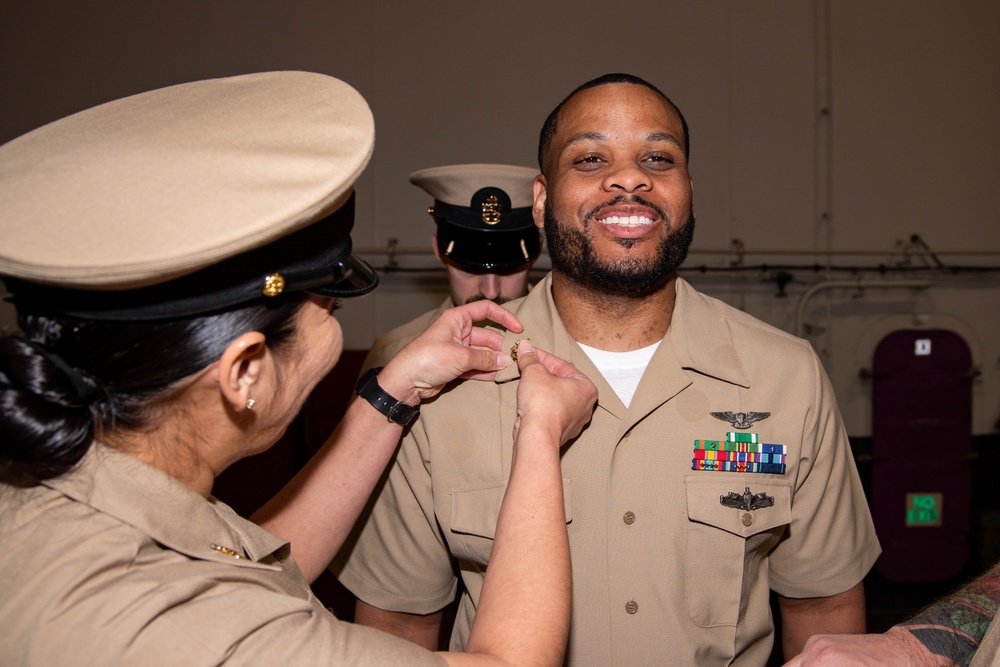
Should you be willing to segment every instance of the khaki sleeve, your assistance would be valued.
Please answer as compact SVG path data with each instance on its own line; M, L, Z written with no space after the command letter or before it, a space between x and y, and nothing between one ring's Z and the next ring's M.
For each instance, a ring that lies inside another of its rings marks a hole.
M804 381L804 389L813 393L803 425L801 459L793 493L791 521L786 535L770 556L771 588L781 595L797 598L830 596L850 589L865 577L881 551L865 496L861 486L846 433L830 383L815 353L811 353L811 365L803 369L803 375L812 380Z
M434 497L427 454L427 435L419 418L403 439L396 459L377 489L349 539L329 568L360 600L383 610L422 614L435 612L453 600L457 590L457 579L450 551L435 516Z

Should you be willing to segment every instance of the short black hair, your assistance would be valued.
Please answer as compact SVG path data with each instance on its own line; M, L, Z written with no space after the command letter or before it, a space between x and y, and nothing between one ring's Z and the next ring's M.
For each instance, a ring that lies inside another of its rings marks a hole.
M680 118L683 132L683 147L685 158L689 158L690 145L688 125L680 109L660 90L655 86L642 78L626 73L609 73L586 82L575 89L557 105L545 120L540 134L537 157L540 170L544 173L543 159L556 132L558 117L563 107L577 94L588 89L610 84L618 84L623 83L643 86L658 93L676 112Z

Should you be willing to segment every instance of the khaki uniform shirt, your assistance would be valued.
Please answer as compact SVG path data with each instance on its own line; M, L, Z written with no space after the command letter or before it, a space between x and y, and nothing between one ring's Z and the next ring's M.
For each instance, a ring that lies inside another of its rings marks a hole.
M644 373L630 407L626 408L562 325L551 296L551 277L545 278L525 299L507 304L525 326L524 334L505 334L505 350L521 337L574 363L596 383L600 397L590 425L566 448L562 463L573 574L573 615L567 662L573 665L764 665L770 655L773 635L768 590L792 597L828 596L848 590L862 580L880 551L832 390L816 355L808 344L696 291L680 278L671 326ZM459 382L422 406L367 522L359 526L356 545L343 549L336 564L341 580L364 601L379 608L412 613L434 612L453 598L458 572L466 585L452 640L454 648L465 645L480 592L510 463L516 403L516 366L502 372L495 383ZM708 414L714 411L771 412L750 429L765 443L787 445L787 471L783 474L693 471L692 452L695 439L723 440L734 427ZM746 489L773 498L773 506L747 511L722 505L720 497Z
M131 457L95 444L75 472L32 486L0 485L0 663L19 666L90 665L344 665L442 665L444 660L403 640L337 620L313 595L289 553L288 543L243 519L222 503L206 500L175 479Z
M446 310L455 305L449 296L441 305L390 331L376 339L369 351L364 361L361 369L362 373L375 366L384 366L404 347L424 331Z

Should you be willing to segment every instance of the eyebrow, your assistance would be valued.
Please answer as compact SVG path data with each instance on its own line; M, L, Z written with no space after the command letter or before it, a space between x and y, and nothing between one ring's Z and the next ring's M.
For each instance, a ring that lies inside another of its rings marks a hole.
M664 141L672 144L679 148L683 149L683 147L676 137L673 134L664 132L665 133L654 133L646 136L647 141Z
M598 132L580 132L570 137L563 146L564 149L578 142L590 140L595 141L605 141L609 140L608 135ZM675 147L684 150L681 144L674 135L668 132L658 132L645 135L644 140L654 142L661 141L673 144Z

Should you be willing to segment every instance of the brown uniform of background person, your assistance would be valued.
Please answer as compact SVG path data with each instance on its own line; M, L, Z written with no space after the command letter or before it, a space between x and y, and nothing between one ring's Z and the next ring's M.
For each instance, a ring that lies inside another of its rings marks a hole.
M337 300L374 290L378 276L352 252L353 185L373 154L374 124L368 105L352 87L332 77L302 72L274 72L178 85L101 105L36 130L0 148L0 271L17 309L22 336L0 336L0 663L20 666L87 665L559 665L568 629L570 575L559 464L559 448L589 420L597 391L573 366L525 342L516 361L523 376L513 437L519 447L497 538L496 560L468 654L433 653L398 638L336 619L308 588L346 537L395 449L404 426L419 419L419 404L456 377L485 381L510 364L498 334L472 325L488 318L514 332L523 329L514 316L488 300L449 310L363 386L333 435L297 477L255 516L264 528L238 516L210 494L215 477L233 462L267 449L281 436L317 382L334 367L342 348L342 333L333 313ZM284 527L318 517L323 525L290 545Z
M528 273L540 254L541 242L540 232L534 225L531 212L533 181L538 172L534 169L512 165L480 164L443 165L410 173L409 180L434 198L427 210L436 224L432 240L434 252L446 269L450 295L440 306L380 336L373 344L362 366L362 370L383 365L398 351L421 332L447 308L484 299L501 304L524 295L528 289Z
M866 625L862 581L880 551L830 383L809 344L695 290L675 272L686 256L695 224L687 126L676 106L647 82L627 75L608 75L577 88L548 118L541 133L533 212L537 227L544 228L553 269L525 298L505 304L524 324L523 336L571 361L596 383L600 395L593 420L561 457L573 569L573 615L566 663L573 665L763 665L770 657L774 633L770 608L770 591L778 593L784 655L795 656L812 633L861 632ZM499 498L509 469L510 449L502 434L514 417L515 376L501 371L493 383L457 383L439 394L409 431L366 522L338 557L339 577L372 611L365 622L434 646L438 611L451 599L460 576L465 586L452 637L452 648L466 644L486 571L493 571L491 548ZM744 438L784 449L768 461L724 470L710 447Z

